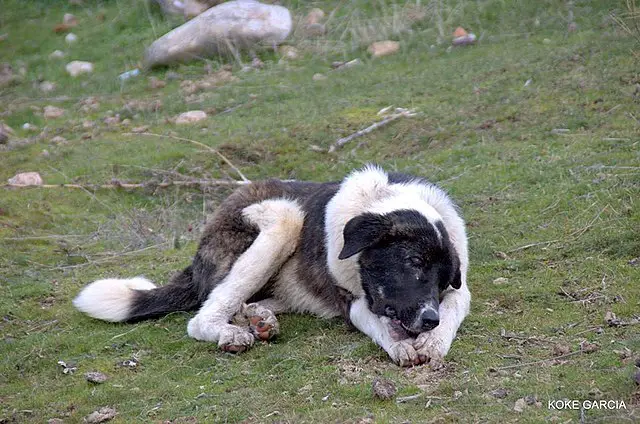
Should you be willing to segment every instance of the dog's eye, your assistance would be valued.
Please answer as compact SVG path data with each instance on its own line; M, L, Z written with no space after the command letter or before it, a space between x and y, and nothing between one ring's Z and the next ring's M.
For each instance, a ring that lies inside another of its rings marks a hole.
M424 259L418 256L412 256L408 258L407 259L407 263L415 267L420 267L424 265Z
M396 311L393 307L387 306L385 308L385 312L386 316L393 318L397 317L396 316Z

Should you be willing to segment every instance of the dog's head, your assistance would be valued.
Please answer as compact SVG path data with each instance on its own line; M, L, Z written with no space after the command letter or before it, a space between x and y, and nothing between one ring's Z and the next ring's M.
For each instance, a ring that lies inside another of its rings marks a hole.
M357 216L348 221L344 229L344 246L338 258L342 260L360 253L359 262L361 279L370 310L380 316L385 316L412 335L431 330L439 324L439 301L441 292L450 286L456 289L461 288L461 275L459 259L442 221L431 222L419 211L407 209L383 214L365 213Z

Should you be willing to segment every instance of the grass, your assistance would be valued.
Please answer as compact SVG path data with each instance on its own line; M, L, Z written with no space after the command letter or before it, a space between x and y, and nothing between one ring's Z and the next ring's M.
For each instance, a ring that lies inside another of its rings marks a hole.
M578 30L567 32L568 5L560 1L529 2L514 0L421 2L425 18L410 28L397 22L410 5L385 2L285 1L298 16L317 6L329 14L329 34L318 40L292 39L303 59L280 65L277 53L261 52L265 70L243 73L235 62L233 72L240 80L189 98L180 89L181 80L169 80L163 90L149 90L147 77L177 72L181 79L199 80L226 61L222 58L160 70L121 83L116 76L136 66L146 45L173 25L141 1L85 1L82 7L59 2L5 0L0 21L0 61L25 70L21 83L0 90L0 118L17 132L9 146L0 146L0 181L24 171L38 171L48 184L171 181L178 173L193 178L239 178L223 160L193 144L142 135L124 135L134 126L148 125L151 132L195 139L220 151L250 179L273 177L329 181L373 160L390 169L422 175L444 186L462 207L470 235L472 312L461 328L443 370L396 368L366 336L348 331L342 323L305 316L282 316L282 337L239 356L220 353L215 346L189 339L184 328L191 314L181 313L134 325L109 324L88 319L73 309L70 301L83 285L99 277L144 275L161 283L191 260L205 217L230 190L224 187L126 190L0 189L0 422L43 422L55 417L71 423L108 404L119 412L113 422L626 422L637 420L640 394L633 378L640 342L637 325L610 327L604 319L607 310L628 321L639 312L640 148L638 40L609 18L626 14L626 2L573 1L572 12ZM396 122L355 141L333 155L317 151L377 120L376 111L389 105L418 109L423 114ZM365 54L372 21L381 26L381 34L402 41L401 53L374 61ZM623 400L627 409L577 411L548 409L548 400ZM370 383L378 375L396 382L399 396L422 395L405 403L374 400ZM70 47L50 31L66 11L78 15L78 43ZM457 24L474 30L481 42L469 48L449 49L446 38ZM176 126L166 119L190 109L208 110L212 116L202 125ZM74 59L94 61L96 73L76 80L65 75L64 63ZM330 71L331 61L360 57L365 64L345 71ZM575 352L594 342L598 350L553 361L563 345ZM49 103L66 109L64 117L45 121L41 109ZM82 375L97 370L110 376L106 383L93 387ZM58 85L54 93L43 94L32 84L41 77ZM130 126L104 124L104 117L117 114L132 121ZM540 401L515 412L516 400L529 396ZM80 102L93 95L100 106L84 112ZM26 121L46 130L42 136L21 129ZM55 48L69 53L61 62L47 58ZM63 374L59 359L78 368L74 374ZM117 364L133 357L140 362L134 370ZM68 144L51 144L55 134L68 139ZM327 74L328 80L312 81L313 74ZM492 396L492 391L506 389L505 398Z

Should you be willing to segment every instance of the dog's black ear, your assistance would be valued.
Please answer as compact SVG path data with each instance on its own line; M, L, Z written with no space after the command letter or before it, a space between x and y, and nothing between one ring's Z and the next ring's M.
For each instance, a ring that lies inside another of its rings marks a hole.
M460 263L456 264L456 265L453 279L450 284L453 288L458 289L460 289L462 284L461 277L461 272L459 264Z
M348 221L343 231L344 242L344 246L338 257L340 260L348 258L360 252L364 249L373 245L382 239L392 228L392 221L383 215L367 213L355 217Z

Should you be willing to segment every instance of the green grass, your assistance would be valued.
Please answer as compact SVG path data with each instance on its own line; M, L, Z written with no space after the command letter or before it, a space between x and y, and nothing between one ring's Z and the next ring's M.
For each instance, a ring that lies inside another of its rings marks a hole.
M148 125L151 132L193 139L220 150L251 179L274 177L324 181L340 179L350 170L373 160L386 168L421 175L441 184L461 205L470 236L472 309L451 350L444 370L396 368L364 335L351 332L339 321L292 315L281 317L282 337L239 356L220 353L213 344L196 342L186 335L187 312L131 326L94 321L74 310L70 301L83 285L99 277L144 275L161 283L191 260L204 219L230 190L223 187L131 190L0 189L0 422L43 422L57 417L73 423L106 404L119 411L113 422L515 422L580 422L580 411L547 409L548 400L600 399L625 401L626 410L585 410L585 422L627 422L637 420L640 395L633 379L640 343L637 326L609 327L603 319L607 310L628 321L640 312L640 267L629 262L640 255L640 107L637 40L617 28L607 14L624 9L624 2L574 1L575 32L567 33L567 4L554 0L539 2L508 0L423 2L428 15L409 32L395 33L392 27L379 29L403 44L399 54L374 61L366 55L362 24L391 22L403 5L387 2L285 1L300 16L313 7L335 12L326 37L315 41L293 38L304 58L282 66L274 52L261 52L266 69L245 74L233 63L238 81L207 92L190 104L174 79L162 90L149 90L147 76L164 78L169 70L193 81L205 77L204 62L158 70L120 84L117 75L136 66L146 45L173 25L141 1L85 1L82 7L65 2L6 0L2 5L0 60L26 72L20 85L0 89L0 118L17 132L10 146L0 146L0 181L24 171L39 171L47 184L162 181L171 170L195 178L238 178L220 158L188 142L126 134L128 127L110 127L102 123L109 110L131 120L131 126ZM397 121L355 141L333 155L312 150L374 123L378 110L389 105L418 109L422 115ZM401 397L421 393L421 397L403 404L373 399L370 382L378 375L395 381ZM448 50L448 41L438 45L439 24L447 35L460 23L482 37L477 46ZM67 11L79 16L78 43L70 48L51 30ZM180 127L166 120L192 108L213 112L203 125ZM575 352L585 340L600 345L597 351L526 366L553 357L556 345L566 344ZM74 59L94 61L96 73L73 80L65 74L64 64ZM330 71L331 61L361 58L365 65L345 71ZM67 109L64 118L45 121L40 112L48 103ZM96 370L110 376L106 383L95 387L85 381L83 373ZM543 404L514 412L515 401L530 394ZM33 84L39 77L57 83L57 91L43 95ZM132 100L163 103L158 111L125 106ZM79 101L94 95L100 104L96 111L83 112ZM21 129L25 121L48 130L42 138ZM118 362L137 357L140 367L126 370ZM75 374L63 374L59 359L79 368ZM62 61L47 59L55 48L69 53ZM215 70L227 60L215 57L205 63ZM56 134L68 139L66 146L49 143ZM498 387L508 390L504 400L490 395ZM82 129L85 119L97 122L93 129ZM318 71L328 76L326 81L311 80ZM215 113L243 104L227 114Z

